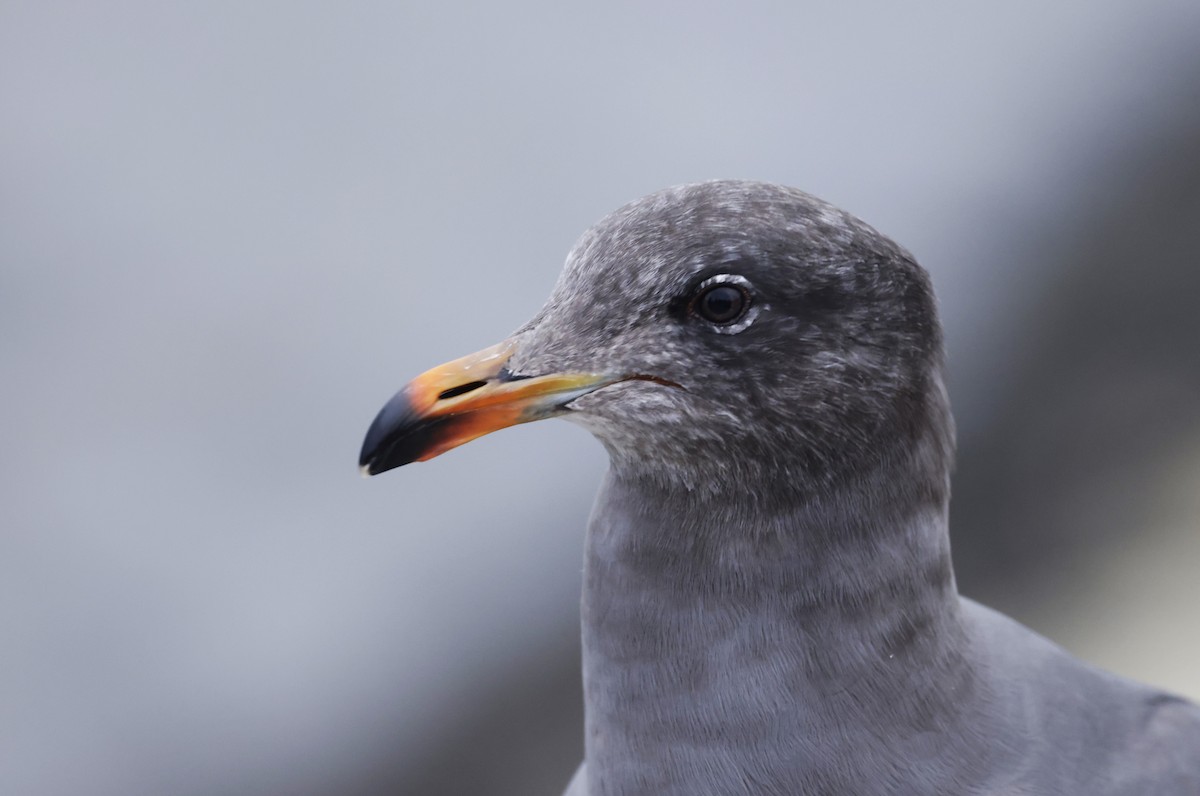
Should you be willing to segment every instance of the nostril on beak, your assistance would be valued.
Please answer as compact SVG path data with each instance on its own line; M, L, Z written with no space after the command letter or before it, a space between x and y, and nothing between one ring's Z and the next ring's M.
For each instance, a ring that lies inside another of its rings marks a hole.
M438 400L444 400L462 395L487 385L487 381L473 381L461 385L444 390L438 394Z

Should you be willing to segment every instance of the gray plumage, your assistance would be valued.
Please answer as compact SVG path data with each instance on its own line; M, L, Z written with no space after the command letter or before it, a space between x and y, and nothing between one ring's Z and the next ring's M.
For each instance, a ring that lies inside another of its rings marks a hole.
M506 343L422 375L384 407L368 433L359 462L369 475L426 457L501 425L560 414L589 428L607 448L611 462L588 527L582 605L586 761L568 786L568 796L682 796L867 794L1200 794L1200 710L1191 703L1090 667L1017 623L957 595L946 520L955 433L942 378L942 341L930 279L907 252L859 220L800 191L760 183L721 181L669 189L620 208L582 236L545 308Z
M642 381L623 382L573 401L568 417L591 429L612 459L587 532L583 605L586 761L568 788L569 796L769 794L1200 794L1200 710L1188 702L1087 666L1028 629L956 594L946 521L954 430L942 379L942 345L929 278L908 253L862 222L804 193L772 185L722 181L670 189L634 202L602 220L578 242L546 307L515 336L521 345L509 368L518 375L577 370L651 374L683 389ZM739 274L751 284L757 317L731 335L689 312L686 299L699 281L716 274Z

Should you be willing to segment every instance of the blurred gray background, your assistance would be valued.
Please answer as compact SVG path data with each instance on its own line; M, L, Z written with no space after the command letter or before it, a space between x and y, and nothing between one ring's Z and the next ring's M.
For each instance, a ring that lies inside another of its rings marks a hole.
M962 590L1011 613L1093 662L1200 698L1200 5L1193 1L969 4L560 4L5 2L0 7L0 794L36 795L558 794L581 755L577 609L583 524L605 460L598 444L566 422L509 429L430 463L363 482L354 465L364 429L385 399L417 371L499 340L540 307L575 236L610 208L667 184L741 176L794 184L851 210L910 248L934 275L944 313L961 446L952 527Z

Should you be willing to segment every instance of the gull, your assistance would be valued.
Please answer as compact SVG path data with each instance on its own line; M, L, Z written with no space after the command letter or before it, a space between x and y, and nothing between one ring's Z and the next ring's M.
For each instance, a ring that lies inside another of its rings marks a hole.
M1183 699L1094 668L1013 620L958 595L946 524L955 433L943 378L943 340L929 277L908 252L852 215L793 188L746 181L715 181L666 189L618 209L582 235L544 309L502 343L421 374L386 404L366 434L359 465L369 476L435 456L498 428L556 416L584 425L605 445L610 463L587 528L582 609L585 760L567 788L568 796L727 796L733 794L1048 794L1200 795L1200 709Z

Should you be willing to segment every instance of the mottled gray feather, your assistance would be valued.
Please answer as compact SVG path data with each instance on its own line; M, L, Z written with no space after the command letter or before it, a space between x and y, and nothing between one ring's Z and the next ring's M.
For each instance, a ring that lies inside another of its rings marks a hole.
M1017 623L957 595L946 521L954 430L942 379L942 338L928 277L908 253L854 217L799 191L758 183L722 181L669 189L617 210L580 238L546 307L515 335L520 347L509 368L527 376L563 370L648 375L675 384L625 381L574 401L568 416L594 431L612 460L587 531L583 617L586 761L569 786L568 796L711 796L735 794L1200 794L1200 710L1185 701L1092 668ZM759 313L744 331L725 335L687 309L696 284L714 274L736 274L752 283Z

